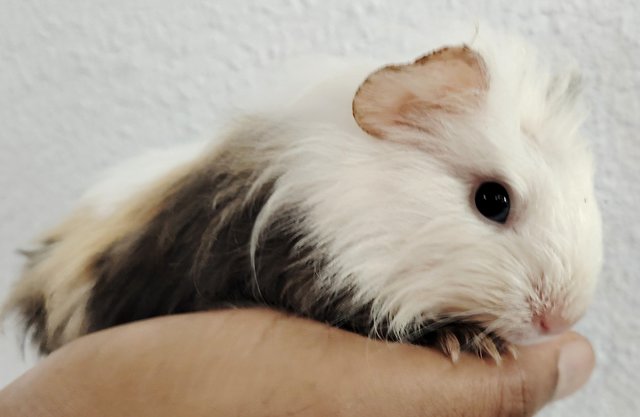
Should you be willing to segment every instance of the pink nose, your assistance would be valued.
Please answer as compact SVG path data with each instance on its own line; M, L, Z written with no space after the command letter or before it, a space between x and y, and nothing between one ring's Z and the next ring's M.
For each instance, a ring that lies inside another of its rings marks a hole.
M573 323L573 322L563 317L559 312L553 311L551 312L546 312L536 316L534 319L534 323L536 323L540 329L542 333L547 334L559 334L569 329Z

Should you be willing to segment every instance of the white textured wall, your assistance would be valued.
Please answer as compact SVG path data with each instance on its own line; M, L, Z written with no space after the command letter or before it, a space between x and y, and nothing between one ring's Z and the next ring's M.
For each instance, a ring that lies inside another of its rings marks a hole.
M544 411L545 416L640 416L640 322L638 318L640 221L637 214L640 191L640 148L637 133L640 129L640 7L635 0L465 1L220 0L198 1L72 1L0 0L0 296L4 295L11 280L17 276L21 261L13 250L62 216L99 170L146 147L208 137L237 101L237 90L259 87L257 68L284 58L311 52L374 54L407 49L416 33L428 33L435 23L446 17L465 19L480 17L500 26L514 28L541 44L561 44L572 52L583 68L587 97L594 111L585 129L593 141L599 164L597 186L604 213L607 260L595 305L578 329L591 337L597 351L598 367L588 387L578 395ZM28 367L21 359L13 333L0 337L0 387Z

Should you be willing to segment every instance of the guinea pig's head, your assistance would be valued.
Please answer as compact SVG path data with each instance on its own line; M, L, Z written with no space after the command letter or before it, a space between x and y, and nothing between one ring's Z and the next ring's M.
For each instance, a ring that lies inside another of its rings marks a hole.
M340 255L344 261L352 252L355 261L372 265L355 284L362 299L371 299L377 319L401 337L408 337L421 323L472 322L510 343L525 343L565 331L583 315L592 297L601 263L601 222L593 187L593 170L590 151L578 132L583 113L577 97L578 79L572 74L553 76L538 63L530 50L517 43L504 46L463 46L440 49L409 64L388 66L371 74L360 86L353 101L353 115L358 125L386 156L376 192L388 192L387 208L371 207L370 212L387 210L388 216L370 217L368 235L361 224L348 231L360 252L344 247ZM394 224L385 228L374 225L394 217Z

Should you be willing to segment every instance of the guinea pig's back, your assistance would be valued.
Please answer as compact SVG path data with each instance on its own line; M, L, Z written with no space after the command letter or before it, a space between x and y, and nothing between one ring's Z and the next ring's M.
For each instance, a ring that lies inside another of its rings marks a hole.
M15 311L21 319L42 352L48 352L83 333L86 325L85 306L95 282L95 278L92 266L100 255L114 242L128 235L135 235L151 219L163 200L163 193L179 178L195 168L196 163L206 152L206 143L190 143L160 150L153 150L113 167L103 174L100 180L82 196L71 213L59 223L44 233L31 248L20 251L26 256L27 261L20 278L14 285L8 299L2 307L2 317Z

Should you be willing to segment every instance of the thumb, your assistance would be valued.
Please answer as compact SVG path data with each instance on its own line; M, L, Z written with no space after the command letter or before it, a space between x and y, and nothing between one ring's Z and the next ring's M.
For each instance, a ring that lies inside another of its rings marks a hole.
M379 412L366 415L431 416L445 417L450 416L513 416L524 417L533 415L549 402L569 395L581 387L587 380L594 366L594 355L590 344L585 338L575 333L567 333L547 343L519 348L518 358L505 358L501 365L464 354L455 365L442 355L429 349L400 346L390 346L382 350L384 358L380 365L364 368L369 371L365 382L358 385L367 388L369 396L377 405L369 404L370 408L376 408ZM368 357L373 358L371 347Z
M457 397L466 399L457 402L463 416L532 416L549 402L565 397L573 393L586 383L592 371L595 361L593 350L587 339L576 333L570 332L544 344L520 347L516 358L508 358L499 366L492 363L465 357L450 374L446 384Z
M502 397L494 400L494 407L501 412L509 411L506 415L520 415L527 416L532 415L549 402L569 396L583 386L587 381L593 369L595 362L594 352L588 340L577 333L569 332L548 343L519 348L518 359L509 359L502 370L498 374L499 381L497 386L501 388Z

